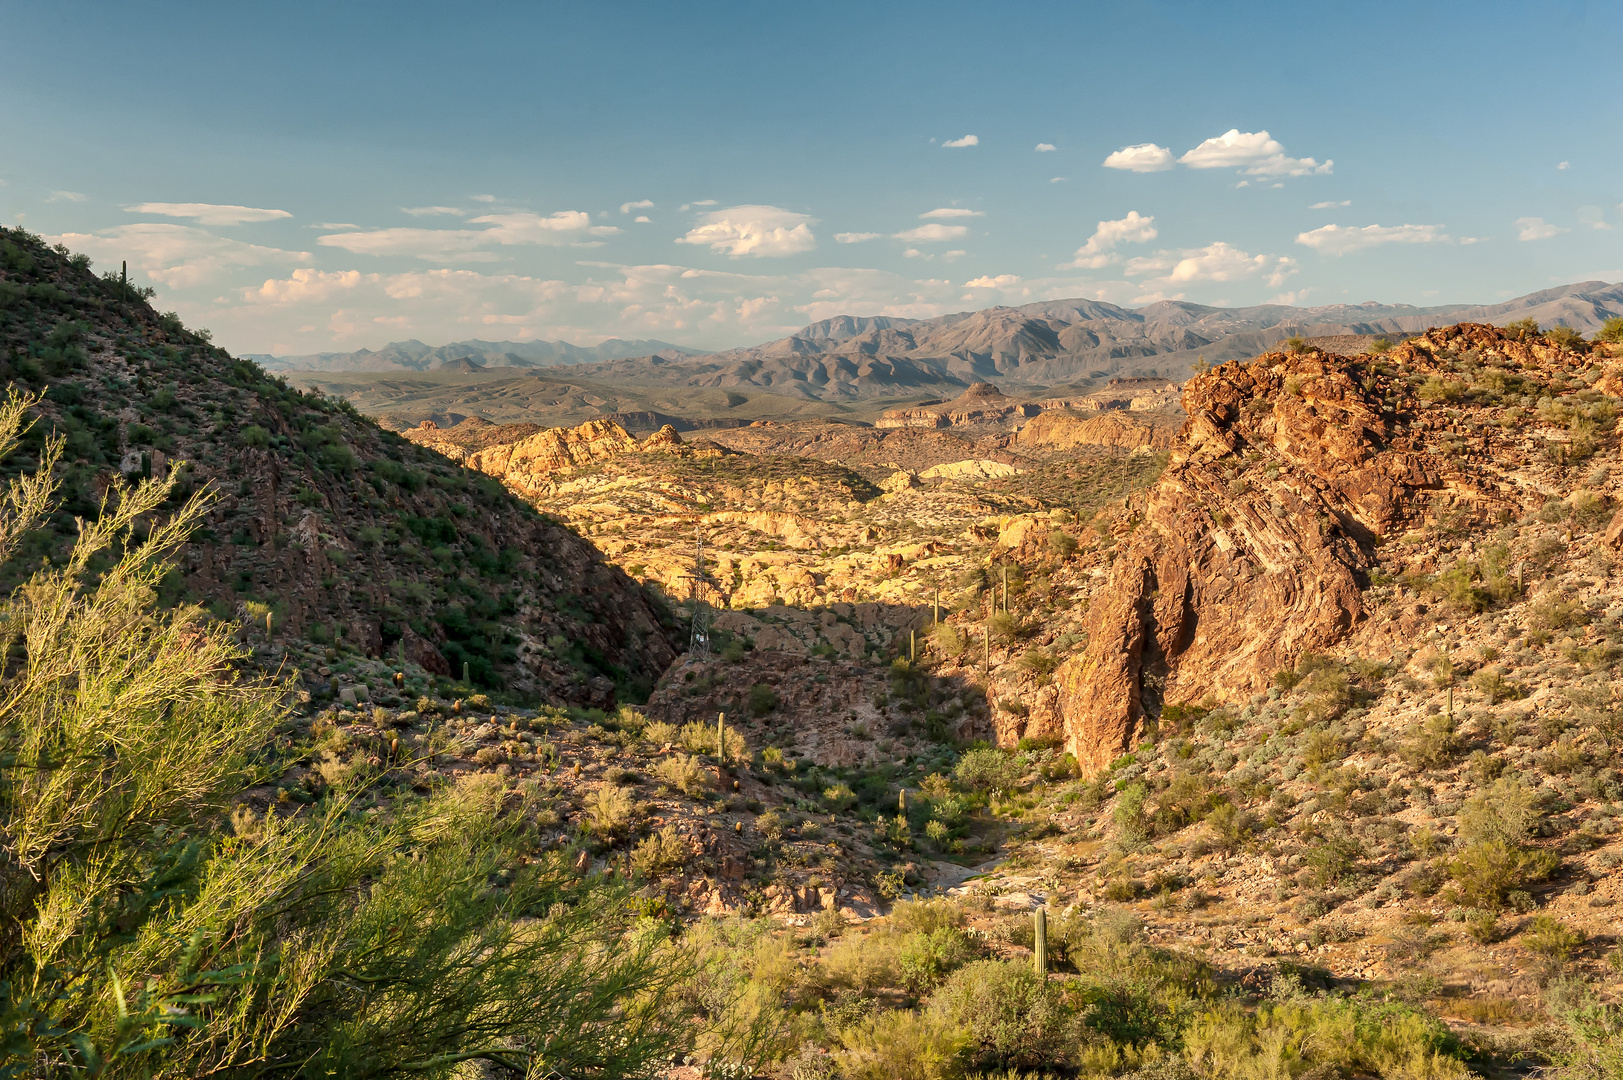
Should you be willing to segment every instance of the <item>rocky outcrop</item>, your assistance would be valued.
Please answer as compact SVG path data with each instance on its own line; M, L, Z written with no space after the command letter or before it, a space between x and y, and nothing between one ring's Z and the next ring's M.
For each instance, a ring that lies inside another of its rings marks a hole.
M482 422L476 432L462 432L474 421L467 421L450 430L438 429L428 422L405 433L408 439L437 450L461 464L502 480L516 493L531 497L548 492L558 473L605 461L624 453L640 451L668 451L683 444L674 426L667 424L641 442L614 421L598 419L570 428L535 429L533 425L511 425L499 428ZM511 441L498 441L492 433L527 427Z
M1043 410L1072 409L1087 411L1118 410L1141 411L1154 411L1176 409L1179 402L1180 386L1168 379L1151 377L1130 377L1111 379L1103 389L1080 397L1048 399L1036 403Z
M1017 402L1004 395L993 384L975 383L954 401L921 403L910 408L886 410L875 424L876 428L941 428L982 424L1005 423L1014 419L1036 415L1040 410L1035 405Z
M1182 403L1189 414L1164 475L1139 506L1089 618L1089 646L1055 672L1055 688L1027 730L1059 733L1084 767L1096 771L1129 747L1166 702L1197 700L1210 693L1229 701L1265 688L1271 673L1338 641L1367 616L1362 594L1380 541L1433 514L1488 525L1500 512L1521 510L1518 492L1498 471L1517 458L1520 433L1501 425L1472 425L1469 438L1439 453L1438 427L1460 428L1416 395L1417 388L1463 396L1458 356L1541 383L1582 359L1547 345L1522 343L1491 327L1464 324L1430 332L1381 359L1276 353L1215 368L1187 383Z
M1121 411L1110 411L1087 418L1059 413L1046 413L1031 420L1015 436L1015 445L1023 450L1054 452L1071 451L1087 447L1102 447L1128 450L1147 448L1158 450L1170 448L1176 439L1180 424L1179 418L1168 416L1144 416Z
M987 459L970 459L933 466L919 474L920 478L926 480L945 480L978 481L1014 475L1022 471L1014 466L1005 463Z

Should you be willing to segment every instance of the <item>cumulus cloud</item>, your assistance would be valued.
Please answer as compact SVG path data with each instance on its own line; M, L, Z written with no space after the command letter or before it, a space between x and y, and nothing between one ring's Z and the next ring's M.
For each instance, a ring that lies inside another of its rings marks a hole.
M1311 205L1308 209L1318 210L1338 208L1343 208L1351 205L1351 200L1342 200L1340 201L1322 201Z
M1277 288L1298 269L1296 261L1288 256L1252 255L1223 242L1217 242L1202 248L1158 252L1153 255L1131 259L1124 265L1127 276L1162 275L1143 284L1162 288L1205 282L1225 283L1261 278L1270 286Z
M1195 169L1220 168L1234 168L1247 175L1272 177L1331 174L1333 161L1327 160L1321 164L1311 157L1293 158L1286 155L1281 144L1272 138L1267 131L1241 133L1237 128L1216 137L1207 139L1178 159L1180 163Z
M496 257L484 249L494 246L525 245L588 245L597 242L593 238L611 235L620 231L614 226L591 226L590 215L582 211L561 211L546 216L526 211L484 215L470 219L468 224L488 226L482 229L431 229L407 227L351 231L323 235L316 240L320 246L339 248L353 253L380 256L404 255L427 259L458 259L464 261L487 261Z
M1110 154L1103 162L1104 167L1114 169L1143 173L1170 170L1173 166L1174 160L1170 149L1151 143L1145 143L1122 148Z
M963 208L948 207L933 209L918 216L922 219L945 219L984 216L984 212Z
M289 212L277 209L268 209L226 204L148 202L124 208L128 212L191 219L203 225L227 225L264 222L292 217Z
M622 215L628 214L635 209L649 209L654 207L654 202L650 200L644 199L620 204L619 210Z
M402 212L412 217L435 216L462 216L464 212L458 208L443 206L423 206L419 207L401 207Z
M746 256L763 257L786 256L813 250L817 244L809 226L814 220L807 215L768 205L742 205L703 214L700 223L676 242L706 246L712 250L738 257Z
M1557 235L1568 232L1569 230L1544 221L1541 217L1525 217L1516 219L1515 224L1518 230L1518 241L1533 241L1551 238Z
M1098 269L1118 260L1120 256L1113 250L1120 243L1145 243L1157 237L1153 216L1143 216L1133 209L1124 219L1099 221L1095 231L1088 241L1076 251L1072 262L1062 264L1062 268Z
M864 242L879 238L883 235L875 232L843 232L835 234L834 239L841 244L851 244Z
M1338 256L1365 249L1391 244L1423 244L1449 241L1443 225L1421 225L1405 224L1397 226L1370 225L1363 227L1345 227L1332 224L1298 234L1296 242L1327 255Z
M291 263L310 260L310 253L256 245L216 236L201 228L167 223L139 223L115 227L98 234L69 233L47 239L90 255L93 259L126 260L157 283L180 289L204 283L231 268Z
M1019 283L1022 279L1018 275L1004 274L995 276L981 276L963 283L965 288L993 289L1007 289Z
M970 134L959 138L944 141L941 145L945 148L957 148L972 147L978 145L979 140L977 135Z
M651 223L651 218L645 215L638 215L633 220L634 223Z
M1565 171L1570 169L1571 167L1570 161L1563 160L1556 165L1556 169L1560 171Z
M893 234L891 238L914 243L924 243L945 242L959 239L967 235L969 231L968 226L958 225L944 225L931 223Z
M1036 144L1035 148L1035 152L1041 153L1046 152L1053 152L1057 150L1056 145L1044 142Z
M1613 227L1605 220L1605 212L1603 208L1596 206L1583 206L1578 209L1577 215L1580 222L1593 229L1602 230L1608 230Z

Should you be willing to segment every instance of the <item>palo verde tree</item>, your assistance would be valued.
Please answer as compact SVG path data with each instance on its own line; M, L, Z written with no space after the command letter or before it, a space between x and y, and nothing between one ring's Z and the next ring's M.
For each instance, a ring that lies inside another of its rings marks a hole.
M366 776L309 808L230 814L245 787L276 778L287 687L246 672L231 628L191 606L160 613L155 588L206 505L202 495L169 512L172 480L114 486L65 559L37 571L0 611L0 1078L84 1075L115 1077L447 1077L475 1059L521 1075L648 1076L681 1047L680 1022L666 1000L683 967L658 924L635 918L624 896L598 879L580 877L533 840L541 794L487 774L357 812ZM52 512L61 440L48 438L34 466L0 492L0 563ZM0 457L17 450L36 400L13 393L0 407Z

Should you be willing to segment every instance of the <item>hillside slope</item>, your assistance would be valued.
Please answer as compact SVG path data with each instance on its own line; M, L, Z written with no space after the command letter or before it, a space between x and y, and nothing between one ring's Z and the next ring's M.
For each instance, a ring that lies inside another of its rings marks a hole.
M474 682L556 700L608 705L617 691L645 692L673 657L670 619L638 585L604 561L593 545L509 495L501 486L380 428L342 403L300 393L121 291L116 279L94 277L85 261L19 230L0 230L0 379L46 395L30 446L36 454L48 429L64 434L68 451L60 474L71 515L93 516L108 485L118 473L160 472L184 461L179 496L208 486L218 493L205 529L181 555L183 571L166 583L164 600L196 599L223 617L244 617L267 663L298 663L311 643L326 652L319 686L357 656L405 658L430 673L461 676L465 664ZM71 535L74 523L63 514L57 534Z

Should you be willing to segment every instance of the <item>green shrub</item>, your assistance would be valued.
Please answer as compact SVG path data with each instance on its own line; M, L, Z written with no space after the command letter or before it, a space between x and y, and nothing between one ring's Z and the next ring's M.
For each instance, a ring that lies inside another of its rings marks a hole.
M900 986L900 956L902 935L884 932L843 937L823 958L820 964L821 972L830 984L862 994Z
M939 930L961 928L966 921L966 914L959 904L945 897L930 899L898 901L891 911L890 925L900 932L929 934Z
M631 864L633 872L640 877L647 879L656 879L685 865L692 854L688 844L677 831L674 825L667 825L637 844L632 853Z
M1499 840L1485 840L1467 844L1448 867L1456 885L1460 899L1466 905L1489 911L1501 911L1513 892L1525 891L1526 886L1549 877L1559 864L1559 858L1552 853L1519 849Z
M1444 1023L1408 1007L1331 997L1264 1004L1252 1015L1233 1003L1200 1014L1185 1031L1184 1054L1200 1076L1209 1080L1270 1080L1298 1075L1314 1065L1328 1066L1341 1076L1350 1073L1406 1080L1469 1080L1474 1075L1456 1058L1457 1043Z
M1128 846L1135 846L1144 843L1149 837L1149 825L1142 811L1149 791L1143 783L1133 783L1118 792L1115 798L1111 816L1120 842Z
M604 783L586 795L583 806L587 823L594 834L605 839L613 839L625 833L637 818L638 806L627 791L617 785Z
M1570 959L1573 953L1585 943L1586 937L1583 931L1570 927L1549 915L1541 914L1533 917L1522 939L1523 945L1537 955L1554 962L1563 963Z
M267 429L259 425L247 425L238 433L238 441L242 446L255 449L262 449L270 446L270 434Z
M1404 745L1402 752L1405 760L1418 768L1432 768L1448 764L1458 753L1463 743L1457 732L1457 723L1450 714L1438 714L1428 718L1420 724L1412 739Z
M766 684L756 684L749 690L748 701L748 707L751 714L758 717L767 715L779 707L781 700L776 690Z
M1013 790L1019 784L1023 771L1021 763L1013 756L995 748L973 749L963 755L955 769L955 776L959 783L973 790L984 792Z
M1016 961L984 960L961 967L931 996L931 1008L952 1019L969 1033L971 1054L980 1064L1019 1068L1064 1067L1069 1061L1078 1041L1078 1025L1062 1004L1059 986L1038 976L1030 964Z
M902 987L913 996L922 996L932 990L953 971L976 958L979 952L960 929L940 927L933 930L909 933L903 939L898 958L898 965Z
M696 758L681 753L675 753L656 762L650 771L661 782L690 796L709 788L709 778Z
M1613 344L1623 343L1623 317L1610 317L1604 321L1602 328L1595 334L1595 340L1606 343Z
M839 1032L842 1050L836 1055L841 1076L847 1080L951 1080L962 1075L961 1058L969 1043L967 1031L949 1018L931 1011L886 1010L874 1014Z

